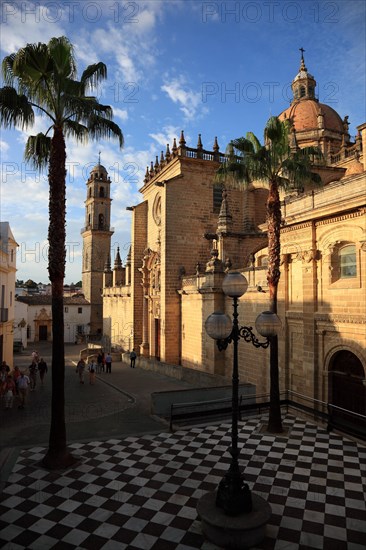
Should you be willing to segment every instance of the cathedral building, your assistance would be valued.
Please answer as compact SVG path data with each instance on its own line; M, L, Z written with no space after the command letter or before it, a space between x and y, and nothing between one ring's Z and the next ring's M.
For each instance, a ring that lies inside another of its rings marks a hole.
M97 304L96 296L103 286L103 332L109 336L112 344L125 351L133 348L140 353L140 362L147 360L167 369L171 364L210 374L220 380L231 380L232 352L229 347L221 353L205 331L205 321L214 310L232 314L231 301L222 293L222 282L227 270L240 270L247 278L250 287L239 303L239 322L252 327L257 315L268 308L268 291L266 275L268 257L265 212L267 193L266 186L256 181L243 190L226 188L214 183L215 173L224 159L215 137L212 148L204 148L199 134L197 147L188 147L182 131L178 144L174 141L147 169L141 192L141 202L132 207L131 247L124 267L118 253L112 270L105 247L111 234L109 226L110 204L107 174L96 167L88 183L90 195L86 203L88 209L84 240L91 252L84 254L83 280L90 289L90 302ZM341 118L336 111L316 98L316 80L308 72L302 55L299 71L292 83L293 101L278 117L291 120L291 149L296 150L310 145L319 147L325 156L322 164L313 167L322 177L323 186L282 195L281 270L278 299L278 312L282 325L279 343L280 387L282 396L313 407L324 403L333 406L335 420L365 424L366 406L366 171L366 124L358 125L356 138L352 142L349 132L348 117ZM251 383L258 394L268 394L270 384L268 350L259 350L242 341L239 346L239 372L241 381ZM93 282L95 263L90 262L94 240L105 254L96 254L105 263L104 270L100 262ZM351 418L340 409L354 411ZM105 198L99 196L101 184L104 188ZM99 224L103 206L102 229Z

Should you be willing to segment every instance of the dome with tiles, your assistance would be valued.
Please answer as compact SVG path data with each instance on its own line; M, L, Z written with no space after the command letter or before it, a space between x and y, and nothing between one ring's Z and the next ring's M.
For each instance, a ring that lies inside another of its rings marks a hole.
M280 120L291 119L296 131L301 131L320 128L319 126L328 130L332 130L339 133L343 133L344 131L343 123L341 118L335 110L326 104L319 103L316 99L305 98L294 101L289 108L282 112L279 116Z
M294 128L297 132L302 132L308 130L313 130L321 128L326 130L333 131L339 134L343 134L345 130L344 123L338 113L330 106L319 102L315 95L316 80L307 70L303 55L304 50L301 48L302 53L300 67L298 73L292 82L293 99L290 106L279 115L280 120L289 119L292 121Z

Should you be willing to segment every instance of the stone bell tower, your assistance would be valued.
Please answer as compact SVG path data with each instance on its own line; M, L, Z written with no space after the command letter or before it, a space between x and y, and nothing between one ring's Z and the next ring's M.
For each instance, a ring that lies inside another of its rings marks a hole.
M87 182L87 197L85 203L85 225L81 232L83 240L82 286L85 297L91 304L90 335L102 335L103 325L103 301L102 296L104 267L110 252L112 231L110 225L111 204L110 191L110 180L106 168L100 164L100 157L98 164L92 169Z

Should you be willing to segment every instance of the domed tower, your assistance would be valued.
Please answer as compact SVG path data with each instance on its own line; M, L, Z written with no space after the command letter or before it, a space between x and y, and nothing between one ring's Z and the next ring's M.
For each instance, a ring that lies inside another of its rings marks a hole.
M103 304L102 295L104 267L110 252L112 231L110 225L111 204L110 191L110 185L111 181L105 167L101 165L100 162L92 169L87 184L87 197L85 203L85 226L82 230L83 246L82 285L85 298L90 302L91 306L90 335L102 334L103 324Z
M350 137L348 131L348 116L342 120L338 113L328 105L319 102L315 94L316 84L316 80L308 71L305 65L303 52L306 51L301 48L301 59L299 71L292 82L293 99L289 107L279 115L280 120L290 119L292 127L291 143L301 148L311 146L316 146L320 148L328 164L331 155L337 154L341 147L347 145L350 141Z

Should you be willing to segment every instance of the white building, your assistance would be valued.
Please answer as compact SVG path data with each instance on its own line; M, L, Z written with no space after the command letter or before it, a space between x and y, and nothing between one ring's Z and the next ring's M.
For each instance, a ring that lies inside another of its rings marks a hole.
M51 304L52 296L39 294L30 296L18 296L16 306L17 314L15 324L22 324L22 319L26 319L26 334L28 342L48 341L52 341L52 317ZM89 335L90 323L90 303L85 299L83 295L76 295L69 297L64 297L64 339L65 343L72 343L77 341L80 336ZM26 312L21 307L26 304Z

